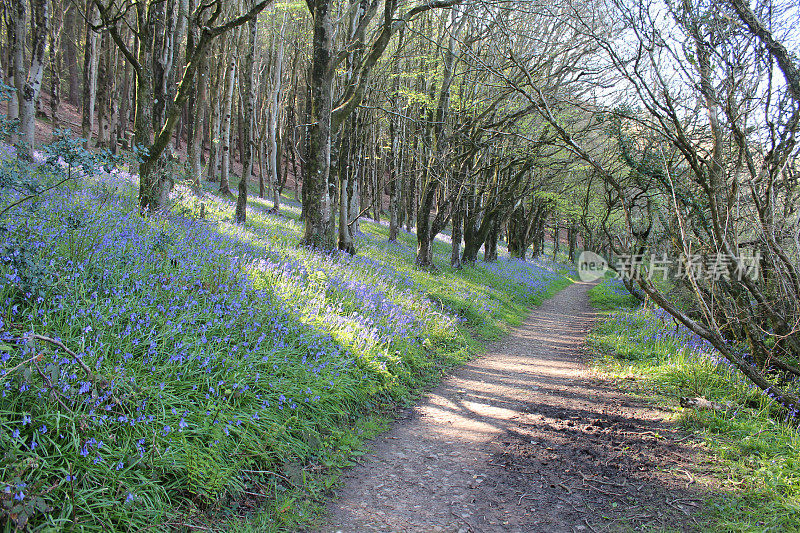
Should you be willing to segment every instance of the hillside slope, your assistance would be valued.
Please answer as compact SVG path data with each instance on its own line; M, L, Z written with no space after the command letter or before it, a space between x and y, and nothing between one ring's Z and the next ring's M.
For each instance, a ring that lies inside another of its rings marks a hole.
M396 243L386 243L387 229L379 224L361 223L357 257L321 254L298 245L301 229L291 205L282 215L266 215L266 206L253 198L246 228L231 224L232 203L206 194L202 199L178 188L170 215L142 217L135 206L136 177L121 170L108 174L85 176L2 214L0 281L1 388L0 409L0 492L2 520L35 529L76 525L86 530L159 528L196 523L223 528L227 520L259 510L273 516L276 526L302 518L330 468L344 462L374 414L408 401L452 366L480 351L480 339L495 338L554 290L569 283L563 265L505 259L456 271L444 267L449 246L436 244L438 271L426 273L413 268L413 236L405 235ZM45 185L61 178L63 167L44 163L23 168L9 154L0 161L1 174ZM0 212L20 194L6 189Z

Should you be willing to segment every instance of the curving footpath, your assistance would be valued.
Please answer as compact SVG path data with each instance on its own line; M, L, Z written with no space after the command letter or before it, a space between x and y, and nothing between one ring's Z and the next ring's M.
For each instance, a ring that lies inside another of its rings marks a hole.
M591 285L576 282L533 311L525 322L506 338L490 346L486 355L458 369L373 443L371 453L343 476L343 484L329 506L328 524L317 531L355 533L379 531L414 532L521 532L626 531L644 527L688 531L698 529L694 516L706 494L689 469L698 458L692 443L668 423L669 412L638 402L596 376L581 363L585 338L597 316L588 303L587 293Z

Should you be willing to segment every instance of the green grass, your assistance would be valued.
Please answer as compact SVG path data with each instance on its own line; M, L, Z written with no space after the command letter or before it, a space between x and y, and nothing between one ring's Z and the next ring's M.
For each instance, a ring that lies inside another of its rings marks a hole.
M605 278L589 290L588 294L590 302L595 308L602 310L613 310L619 308L631 308L637 306L639 302L637 298L630 294L621 283L615 281L611 278Z
M300 245L299 207L287 200L280 216L266 213L272 202L251 198L245 227L232 224L233 203L215 196L182 194L169 216L140 217L135 198L136 183L123 177L87 177L34 203L9 212L3 217L0 312L0 519L11 527L24 518L32 529L98 531L183 528L192 525L213 530L248 529L268 532L290 529L317 519L340 469L363 451L364 442L385 428L394 408L410 404L453 367L482 352L484 345L520 322L530 308L569 283L569 266L553 262L525 263L505 259L455 270L448 267L449 244L438 240L434 245L436 269L425 272L414 267L415 236L402 233L397 243L387 243L387 227L364 221L356 241L358 257L321 253ZM21 339L30 331L60 339L102 379L91 378L63 351L41 341L32 346ZM48 183L47 171L33 168L37 180Z
M726 532L800 531L800 438L795 425L781 420L773 402L754 389L736 372L716 357L712 350L687 334L662 314L646 309L631 307L632 301L626 301L627 305L612 312L590 333L589 342L596 350L593 366L597 370L628 385L634 392L674 410L676 423L699 438L711 460L710 473L717 479L699 517L703 531ZM677 398L682 396L700 396L716 401L733 403L729 411L694 410L677 408ZM592 299L601 309L609 309L611 301L624 301L605 282L592 289L598 296Z

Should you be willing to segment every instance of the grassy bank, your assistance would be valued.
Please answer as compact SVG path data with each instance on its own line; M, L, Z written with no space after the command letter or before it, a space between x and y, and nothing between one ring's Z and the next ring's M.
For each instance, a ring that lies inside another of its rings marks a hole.
M607 280L590 290L590 299L602 309L612 309L593 331L588 341L596 349L595 368L609 376L626 379L638 393L675 409L676 421L700 439L712 460L711 470L725 496L710 496L700 517L703 531L735 532L754 531L800 531L800 439L794 421L784 421L770 399L749 385L712 347L658 310L636 308L633 301L616 280ZM680 396L700 396L719 402L732 402L728 411L694 410L676 407Z
M436 271L420 271L413 267L415 237L404 233L396 243L387 243L387 227L369 222L360 223L356 257L323 254L299 246L298 208L288 205L281 215L269 215L263 202L253 198L245 228L231 223L233 203L207 194L200 199L184 191L169 216L141 217L135 203L136 178L123 172L83 177L0 216L0 518L7 526L43 530L102 531L195 526L223 530L248 524L259 531L280 530L312 518L336 474L368 437L381 430L392 407L408 403L449 369L481 351L483 342L498 337L535 305L569 282L561 264L507 259L454 271L445 266L450 246L436 242ZM60 167L43 165L21 168L8 158L0 160L0 173L44 185L61 179ZM0 212L19 197L4 189Z

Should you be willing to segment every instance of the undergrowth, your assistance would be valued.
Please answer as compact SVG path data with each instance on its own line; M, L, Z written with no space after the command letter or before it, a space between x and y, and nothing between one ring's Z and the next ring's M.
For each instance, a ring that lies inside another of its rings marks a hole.
M770 532L800 531L800 438L795 424L782 420L780 412L771 400L753 387L705 342L676 323L661 311L636 307L634 301L619 295L624 289L617 280L605 280L591 289L593 302L603 309L610 309L615 302L618 306L590 333L589 342L596 350L594 368L613 377L633 379L637 391L674 407L679 396L702 397L722 403L731 402L728 410L700 410L676 408L678 424L702 439L713 462L712 468L723 494L710 496L700 517L703 531L736 532Z
M136 206L136 178L124 172L83 176L5 212L0 218L0 520L8 527L38 531L70 529L96 531L186 528L280 530L306 523L317 515L339 467L346 466L367 439L381 430L392 407L409 403L449 369L481 351L482 342L498 337L535 305L568 283L563 265L546 261L523 262L507 258L454 271L446 266L450 247L438 241L434 248L437 268L428 272L413 268L414 236L403 233L397 243L388 243L385 226L362 221L356 241L358 256L326 255L298 245L301 234L297 207L287 203L281 215L268 214L265 202L252 198L245 227L232 224L233 203L211 195L179 194L170 214L143 217ZM40 163L26 169L38 183L58 183L64 166ZM23 194L4 189L0 210ZM0 165L13 165L9 155Z
M621 307L625 308L638 306L639 301L624 286L622 283L616 282L612 279L607 277L588 291L589 300L593 307L602 310L613 310Z

